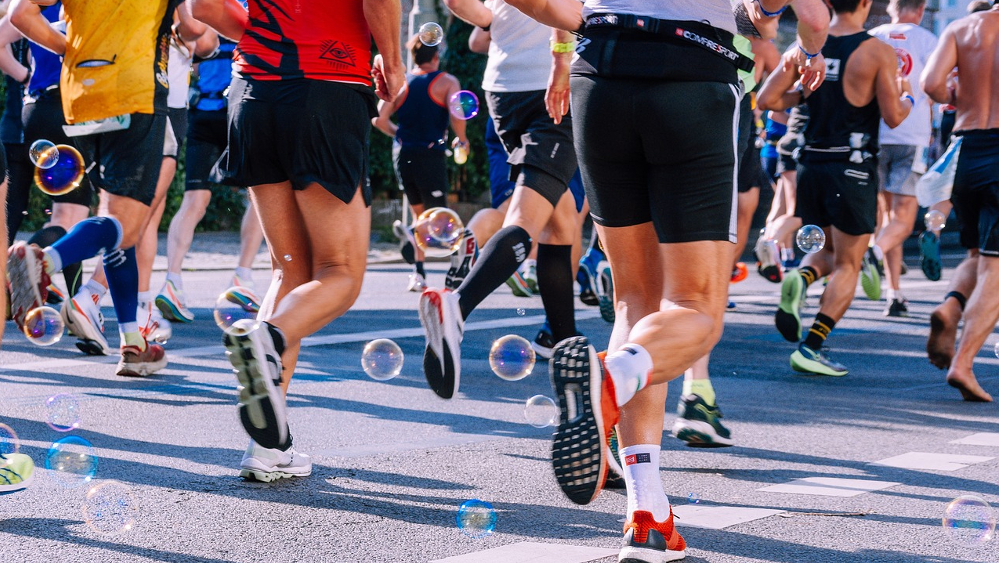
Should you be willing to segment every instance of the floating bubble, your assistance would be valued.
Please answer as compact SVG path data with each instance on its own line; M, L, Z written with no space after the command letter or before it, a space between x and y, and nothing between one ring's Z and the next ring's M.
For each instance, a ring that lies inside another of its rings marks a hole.
M32 143L29 149L29 159L37 168L48 169L56 165L60 155L56 145L50 141L43 139L38 139Z
M507 335L496 340L492 345L489 356L489 363L494 373L499 377L507 381L516 381L522 379L531 373L535 363L535 353L530 344L527 340L517 335Z
M992 507L983 499L975 495L962 495L949 503L946 508L942 524L948 537L956 544L967 547L977 547L989 542L993 539L997 523L996 516Z
M516 309L516 314L519 316L525 316L526 313L525 309L521 308L517 308L519 309Z
M51 429L60 432L69 432L80 427L80 413L79 402L75 396L68 394L58 394L49 398L46 402L46 422Z
M479 101L477 96L473 92L466 90L462 90L457 92L450 97L448 106L450 114L459 120L467 120L477 116L479 109Z
M688 502L691 504L699 504L700 502L700 495L697 493L693 492L688 494Z
M92 444L85 439L75 435L71 435L54 442L50 447L46 455L45 467L53 472L55 479L63 485L69 487L78 487L90 481L96 473L98 462L98 458Z
M939 231L943 229L946 223L947 218L942 212L932 209L925 214L924 219L926 229L930 231Z
M286 262L290 262L292 260L292 256L288 254L285 254L283 257Z
M361 362L364 372L373 379L380 381L387 381L399 375L403 366L404 360L403 352L394 341L387 339L377 339L367 343L363 351Z
M242 320L249 320L254 322L259 311L259 300L255 294L246 287L234 286L221 293L217 299L213 314L216 322L220 329L231 334L235 324ZM241 326L238 330L247 330L250 328Z
M824 232L820 227L813 225L805 225L799 229L796 235L796 243L800 250L808 254L812 254L818 252L824 248L826 240L826 236Z
M59 312L52 307L44 306L30 310L25 317L23 331L29 341L38 346L49 346L58 342L62 337L65 330L65 324Z
M68 145L57 145L54 150L58 150L58 158L54 165L47 169L36 168L34 175L35 183L41 191L51 196L59 196L67 194L79 186L85 173L85 164L82 156L76 149Z
M497 520L497 515L491 503L477 499L472 499L461 504L456 517L456 523L463 534L475 539L481 539L493 533Z
M441 43L444 37L444 30L440 25L434 22L429 22L422 24L418 31L418 35L419 39L424 45L432 47L437 46Z
M102 535L115 535L127 532L134 528L138 510L138 506L136 498L132 493L129 487L119 482L110 481L95 485L88 490L82 508L84 520L89 528Z
M427 256L436 257L443 257L450 256L461 246L463 239L464 226L457 213L447 208L441 207L426 209L413 224L413 233L416 243Z
M0 423L0 455L4 455L18 453L20 444L17 433L8 425Z
M526 401L524 409L524 417L529 424L537 428L542 428L550 426L557 426L559 418L559 412L553 399L543 395L535 395Z

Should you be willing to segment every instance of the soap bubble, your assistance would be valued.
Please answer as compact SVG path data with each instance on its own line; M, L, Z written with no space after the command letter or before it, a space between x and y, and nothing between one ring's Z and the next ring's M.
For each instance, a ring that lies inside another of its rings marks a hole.
M443 257L450 256L461 246L463 239L464 226L457 213L447 208L441 207L426 209L413 224L413 233L416 243L427 256L436 257Z
M65 324L59 312L52 307L42 306L29 311L25 317L23 327L23 331L28 340L37 346L50 346L60 341L65 330Z
M259 299L250 289L240 286L234 286L221 293L217 299L213 314L218 327L228 333L233 334L233 329L237 322L243 320L255 321L257 315L259 311ZM242 325L240 330L246 330L250 327Z
M517 335L506 335L494 341L489 354L489 363L494 373L499 377L507 381L516 381L522 379L530 374L535 364L535 353L530 344L527 340Z
M67 145L57 145L54 150L58 155L56 162L47 169L36 168L34 174L34 180L40 191L51 196L60 196L65 195L79 187L85 173L85 165L83 157L74 147Z
M497 515L491 503L477 499L472 499L461 504L456 517L457 524L462 533L474 539L481 539L493 533L497 520Z
M69 432L80 427L80 410L79 403L76 397L70 394L64 394L60 393L51 397L46 401L46 422L51 429L60 432Z
M367 343L362 354L361 363L365 373L373 379L380 381L389 381L400 374L404 362L404 356L399 346L390 339L378 339Z
M818 252L824 248L826 240L826 236L824 232L820 227L813 225L805 225L799 229L796 235L796 242L799 249L808 254L812 254Z
M553 399L543 395L535 395L526 401L524 409L524 417L529 424L537 428L542 428L550 426L557 426L559 419L559 411Z
M697 493L693 492L688 494L688 502L691 504L699 504L700 502L700 495Z
M946 216L940 211L932 209L925 214L924 219L926 229L930 231L939 231L943 229L946 223Z
M419 40L425 45L431 47L438 46L442 41L444 37L444 30L440 25L434 22L429 22L422 24L418 31Z
M949 503L946 507L942 525L947 535L954 543L967 547L977 547L989 542L993 539L997 523L993 508L983 498L973 495L962 495Z
M478 98L473 92L466 90L461 90L452 95L449 99L448 109L451 114L456 118L462 120L468 120L478 115L479 109L479 102Z
M98 458L92 444L79 436L71 435L56 441L50 447L46 455L45 467L52 471L56 480L67 487L78 487L90 481L96 473L98 462Z
M292 261L292 256L289 254L285 254L283 257L286 262L288 262Z
M0 455L4 455L18 453L20 444L17 433L8 425L0 423Z
M521 308L517 308L519 309L516 309L516 314L519 316L525 316L526 313L525 309Z
M38 139L32 143L29 149L29 159L37 168L48 169L56 165L59 158L59 152L55 144L50 141L43 139Z
M132 493L129 487L119 482L111 481L95 485L88 490L82 508L84 520L89 528L102 535L115 535L130 531L134 528L138 509L136 497Z

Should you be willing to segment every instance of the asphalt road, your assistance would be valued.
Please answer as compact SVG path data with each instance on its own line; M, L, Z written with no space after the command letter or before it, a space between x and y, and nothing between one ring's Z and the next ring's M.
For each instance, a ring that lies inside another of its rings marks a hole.
M79 403L80 427L70 433L92 442L100 461L92 482L69 488L53 472L41 469L30 489L0 497L0 559L7 561L159 561L210 562L291 561L612 562L620 541L625 497L609 490L588 507L574 506L560 494L548 465L550 429L537 429L523 422L523 404L533 394L551 394L545 364L524 380L508 383L491 374L486 355L494 339L513 332L532 339L542 316L540 300L516 298L503 286L467 321L461 394L447 402L428 391L419 366L423 340L415 310L418 295L405 293L405 265L372 265L356 307L305 343L288 401L296 448L313 456L313 474L310 478L266 484L243 482L236 474L247 440L235 414L235 383L223 354L219 330L211 320L211 306L231 275L226 271L187 272L186 287L198 319L191 325L176 326L167 369L145 380L114 377L113 359L82 358L68 338L50 348L36 348L9 326L0 355L0 420L18 432L22 449L42 468L50 444L66 435L46 426L46 399L58 393L72 394ZM967 493L986 499L995 518L998 496L997 404L965 404L923 354L930 310L945 291L946 282L927 282L915 268L903 281L913 315L908 319L885 319L881 305L860 297L829 340L833 356L852 370L839 379L798 376L787 365L792 348L772 327L777 288L755 275L732 289L738 307L727 314L724 339L712 356L712 378L737 446L718 450L689 449L668 434L681 385L671 385L661 463L663 483L677 512L691 562L922 562L997 561L997 540L963 546L941 526L947 503ZM87 488L113 480L131 493L135 526L117 535L100 534L83 521ZM393 338L407 355L402 374L388 383L371 380L359 369L363 344L376 337ZM499 515L494 534L479 540L465 536L455 524L458 505L473 497L491 502ZM997 397L999 372L992 335L975 365L983 387ZM611 330L594 309L578 305L579 330L604 343ZM433 264L431 283L442 283L444 265ZM767 488L809 478L788 492ZM263 285L268 273L260 269L256 280Z

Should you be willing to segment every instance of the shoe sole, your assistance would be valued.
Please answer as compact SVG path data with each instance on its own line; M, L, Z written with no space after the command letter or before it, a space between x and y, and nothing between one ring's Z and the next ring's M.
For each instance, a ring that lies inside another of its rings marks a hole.
M130 363L126 364L120 361L116 371L116 375L124 377L145 377L153 374L166 367L168 363L165 355L161 360L154 362L150 362Z
M24 319L28 312L43 305L47 296L39 288L40 284L47 287L48 283L43 283L47 277L43 272L36 281L31 273L40 267L34 254L28 246L22 244L13 249L8 258L7 265L10 293L10 307L13 319L19 329L23 331Z
M163 296L159 295L155 298L154 302L157 308L165 319L172 322L191 323L194 319L194 315L184 316L181 310L170 300Z
M438 293L430 293L427 298L421 297L419 305L419 315L421 324L425 331L426 340L423 361L424 372L428 385L435 394L444 399L451 399L458 390L460 381L460 373L454 361L454 355L442 333L444 329L440 322L433 322L434 318L441 319L442 315L440 308L444 306ZM442 360L429 344L433 340L439 339L442 343L442 354L446 357Z
M681 560L687 556L685 550L675 551L667 549L663 551L659 550L633 547L624 547L619 551L618 560L619 563L663 563Z
M918 242L920 254L920 267L926 278L931 281L939 281L941 277L941 271L940 250L938 242L935 238L928 236L924 236L926 232L918 238Z
M287 447L288 435L287 416L284 401L280 390L264 372L265 367L260 365L254 354L254 344L251 337L237 336L226 333L224 339L227 355L240 385L238 403L238 410L241 423L248 434L261 448L280 449ZM284 427L285 437L281 436Z
M311 471L304 473L292 473L281 471L265 471L250 469L241 469L239 475L248 481L267 482L275 481L281 479L306 477L311 475Z
M594 500L600 492L607 473L607 438L603 427L600 401L593 401L592 389L601 390L601 370L590 369L600 361L585 337L572 337L560 343L554 351L550 364L551 379L559 403L560 413L559 425L553 437L552 452L552 465L558 483L566 496L574 503L584 505Z
M510 287L514 295L520 297L531 297L532 293L523 279L519 274L516 273L506 280L506 284Z
M8 484L0 485L0 496L1 496L18 492L27 488L34 482L34 471L28 478L13 484Z
M807 359L796 351L790 358L790 365L793 370L800 373L805 373L815 375L834 377L841 377L847 375L849 371L836 372L820 363Z
M77 347L87 355L100 356L109 355L111 351L107 342L102 333L95 333L95 329L89 318L76 303L75 299L70 299L61 310L61 315L69 332L78 338Z
M683 423L675 422L672 432L676 438L686 442L688 446L693 447L709 448L720 447L729 447L734 445L734 440L725 438L718 434L710 423L702 421L692 420L685 420Z
M536 342L532 342L531 346L535 353L537 357L547 360L551 359L553 352L553 348L544 347Z
M874 301L878 301L881 297L881 279L876 266L870 262L866 261L861 270L861 283L862 289L868 299Z
M801 302L804 282L800 278L797 282L794 278L786 278L782 285L779 307L775 314L775 325L780 334L789 342L800 342L802 335L802 330L798 304ZM792 273L793 276L799 277L797 273Z
M784 278L780 261L769 245L761 242L754 250L754 254L758 259L757 268L758 273L768 281L774 283L782 283ZM761 258L760 254L767 252L767 264Z
M401 242L400 252L405 262L411 265L415 263L415 240L410 238L401 223L397 221L393 225L393 231L396 236Z

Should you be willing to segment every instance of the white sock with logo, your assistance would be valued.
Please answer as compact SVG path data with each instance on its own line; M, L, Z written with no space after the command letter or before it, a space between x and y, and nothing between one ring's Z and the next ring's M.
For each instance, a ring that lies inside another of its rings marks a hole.
M619 449L620 458L622 462L627 491L627 515L629 519L636 510L647 511L651 513L656 521L661 522L666 521L670 514L670 504L664 492L660 476L660 446L651 444L640 444Z
M617 404L621 406L628 402L637 392L647 386L650 372L654 369L651 356L642 346L632 343L627 343L617 351L606 356L604 364L606 370L612 378L614 384Z

